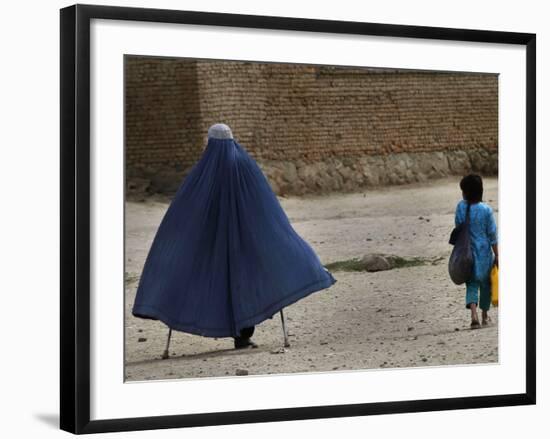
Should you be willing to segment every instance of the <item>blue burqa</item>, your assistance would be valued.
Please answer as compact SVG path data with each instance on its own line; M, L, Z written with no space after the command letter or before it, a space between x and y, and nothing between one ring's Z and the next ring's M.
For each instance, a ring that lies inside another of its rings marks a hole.
M258 165L233 138L218 139L209 137L205 151L179 188L158 229L144 266L133 308L133 316L160 320L173 329L209 337L238 336L241 329L255 325L271 317L281 309L314 292L330 287L335 281L331 274L324 268L314 251L294 230Z

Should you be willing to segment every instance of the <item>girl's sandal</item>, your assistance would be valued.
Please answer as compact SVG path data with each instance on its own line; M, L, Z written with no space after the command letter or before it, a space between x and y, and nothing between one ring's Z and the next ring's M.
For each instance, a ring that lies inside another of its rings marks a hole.
M492 321L490 317L485 318L487 319L482 319L482 326L488 326Z
M471 324L470 325L470 329L476 329L480 328L480 324L478 320L472 320Z

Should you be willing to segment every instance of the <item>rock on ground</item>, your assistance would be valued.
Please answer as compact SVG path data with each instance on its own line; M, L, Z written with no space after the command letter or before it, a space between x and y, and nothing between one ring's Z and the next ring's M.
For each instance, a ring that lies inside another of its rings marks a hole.
M369 254L361 257L361 262L363 266L365 271L372 272L382 271L389 270L393 268L391 261L388 257L380 254Z

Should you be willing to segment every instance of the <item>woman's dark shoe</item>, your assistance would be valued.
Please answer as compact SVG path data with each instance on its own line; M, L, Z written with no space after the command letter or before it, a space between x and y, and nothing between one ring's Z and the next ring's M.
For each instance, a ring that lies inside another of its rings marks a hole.
M480 324L478 320L472 320L471 325L470 323L470 328L473 329L478 329L480 328Z
M258 346L257 344L252 341L248 338L247 339L243 339L235 338L234 343L235 350L236 349L257 348Z

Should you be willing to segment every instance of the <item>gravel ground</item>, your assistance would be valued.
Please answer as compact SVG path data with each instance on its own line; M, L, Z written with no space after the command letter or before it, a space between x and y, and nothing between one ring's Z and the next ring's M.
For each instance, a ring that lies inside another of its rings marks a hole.
M221 376L366 369L392 367L417 367L498 362L498 309L490 310L493 324L476 331L469 330L469 311L464 308L465 288L454 285L448 277L446 264L451 248L447 242L454 221L454 209L460 197L457 177L420 184L389 187L350 194L279 198L297 232L311 244L325 264L375 253L393 254L404 257L443 258L436 263L373 273L363 272L332 272L338 282L329 289L317 292L289 307L285 311L291 347L284 349L280 320L277 316L258 325L253 338L260 348L234 351L232 339L205 338L180 332L173 332L169 359L161 360L167 333L165 325L159 322L133 318L131 312L140 273L155 232L169 203L169 198L155 197L139 202L126 202L126 289L125 293L126 379L130 381ZM498 214L497 179L485 179L485 199Z

